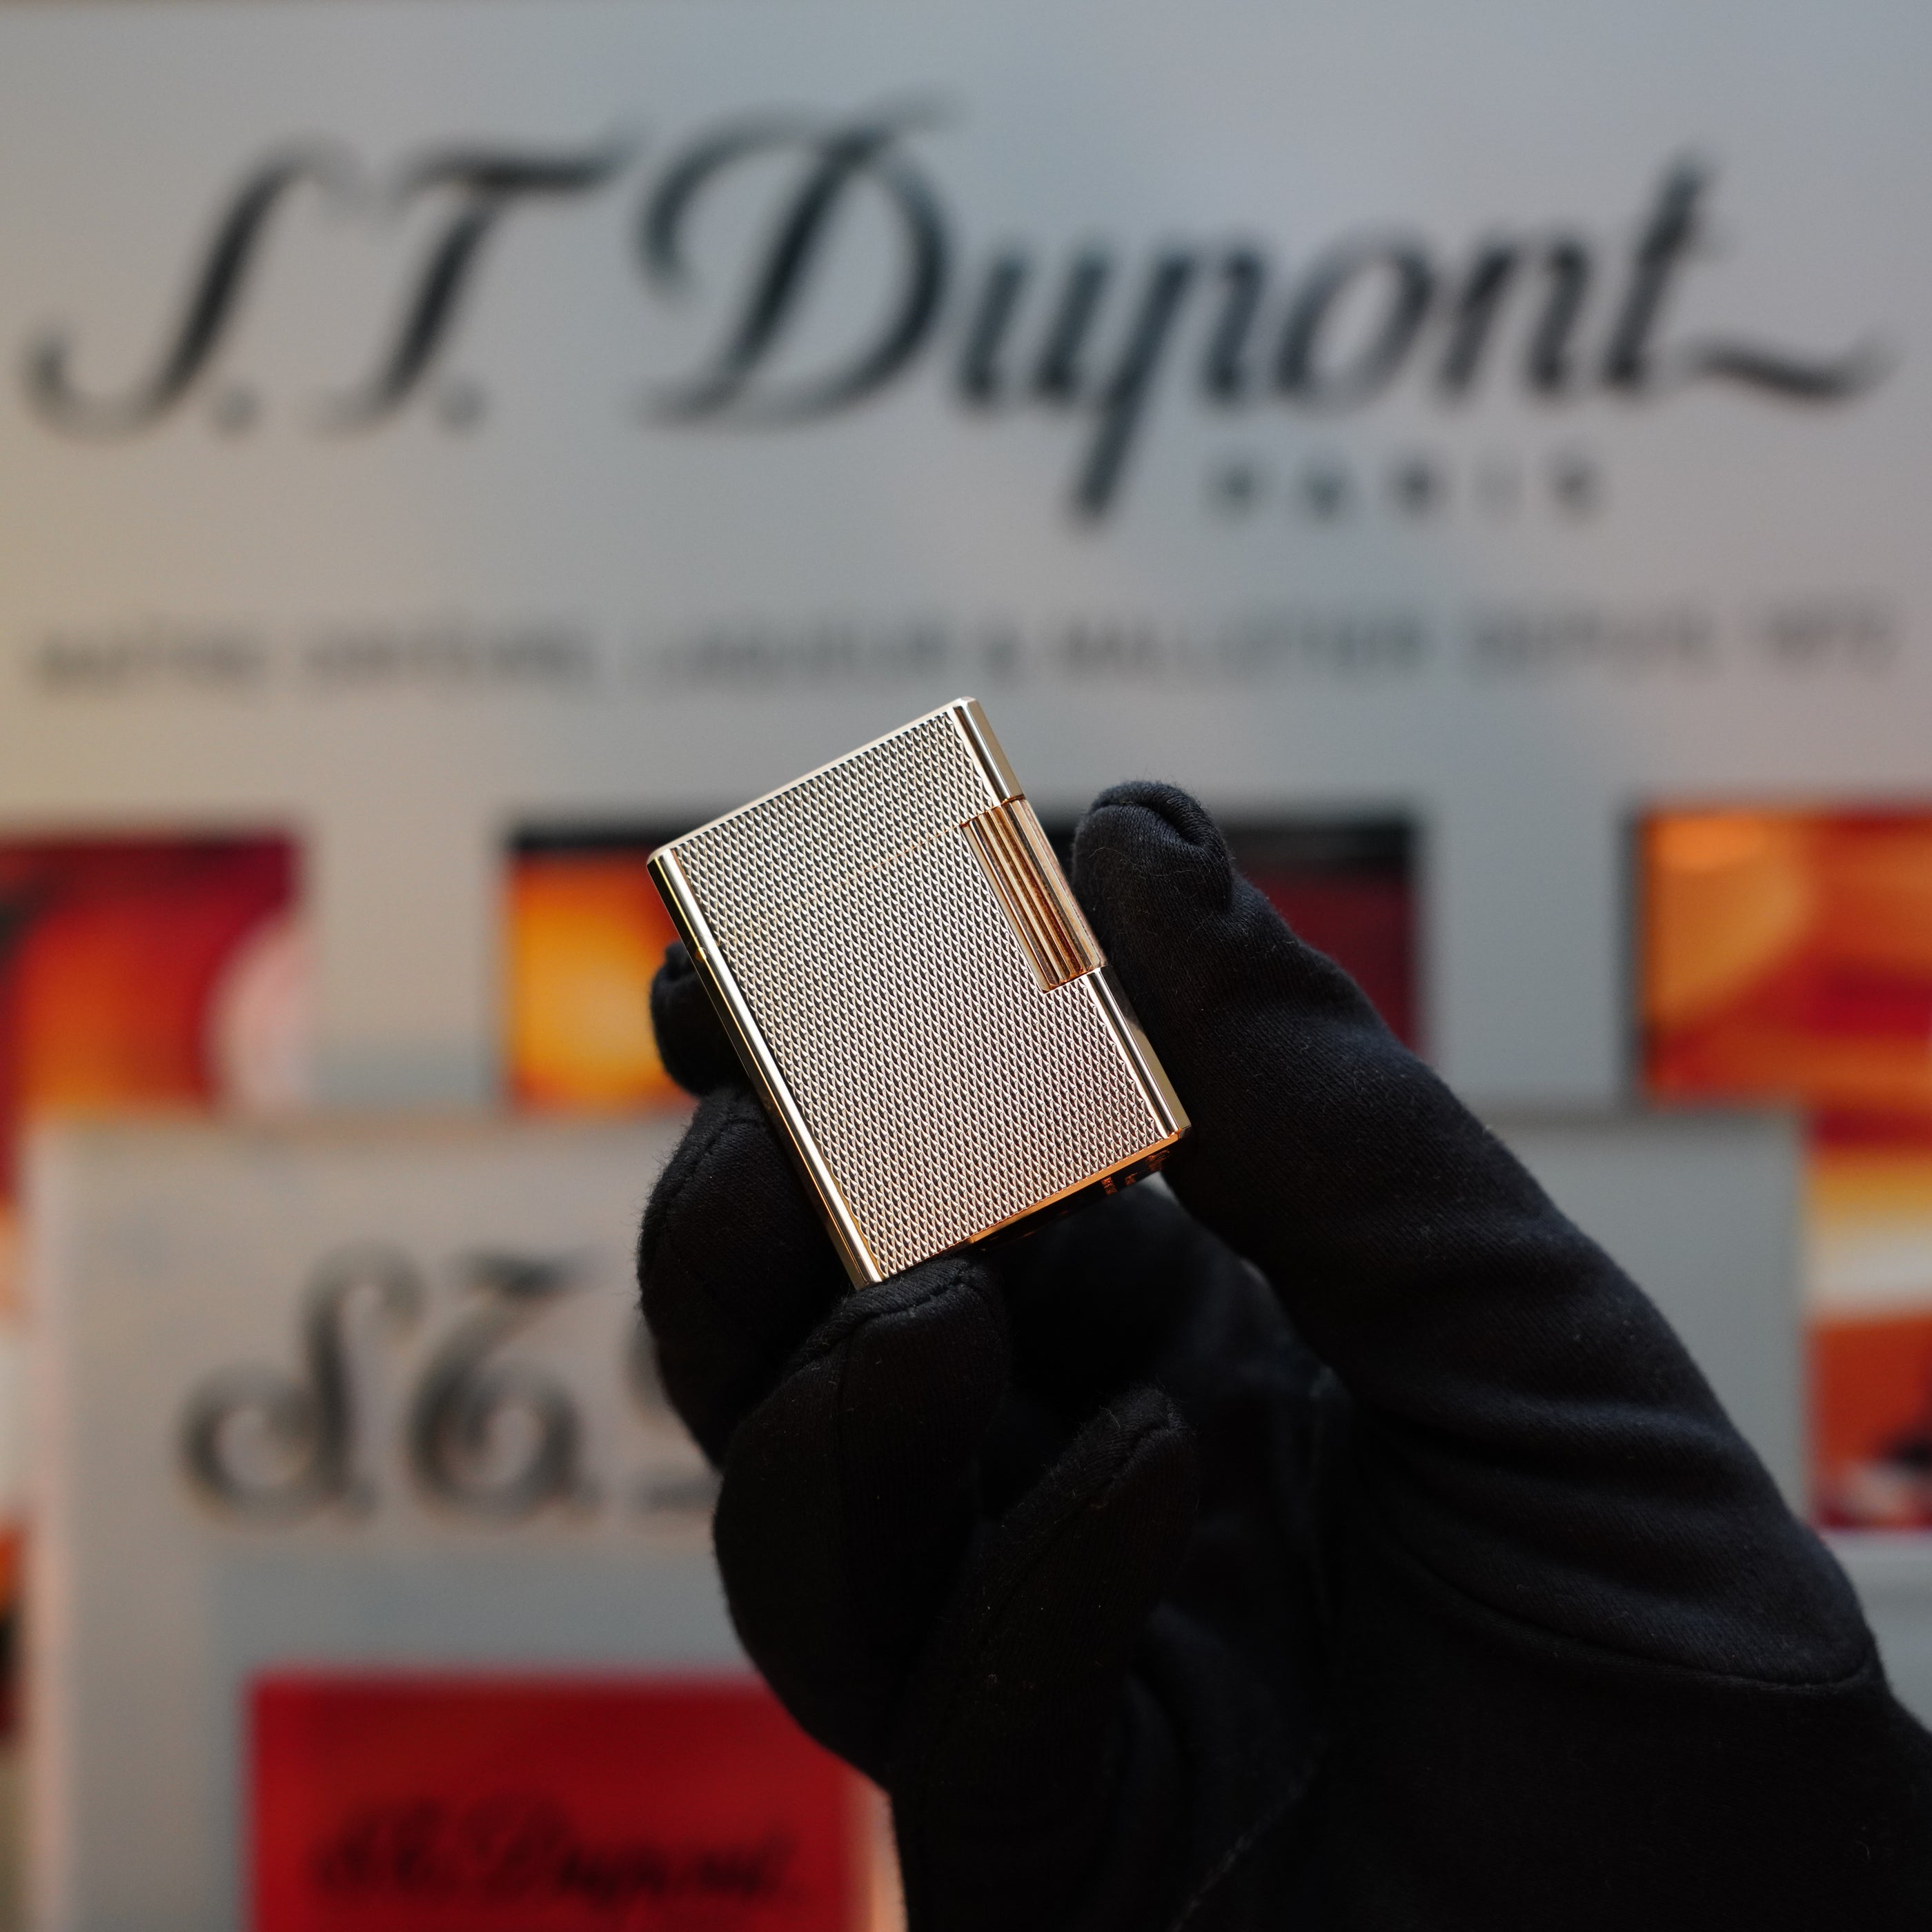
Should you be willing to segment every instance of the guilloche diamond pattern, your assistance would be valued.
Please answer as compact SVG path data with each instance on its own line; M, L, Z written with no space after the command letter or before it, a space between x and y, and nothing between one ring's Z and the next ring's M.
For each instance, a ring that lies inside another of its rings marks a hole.
M997 801L956 724L941 712L676 842L676 855L726 962L881 1272L889 1274L970 1240L1038 1204L1135 1159L1162 1132L1117 1038L1084 979L1044 992L961 824Z

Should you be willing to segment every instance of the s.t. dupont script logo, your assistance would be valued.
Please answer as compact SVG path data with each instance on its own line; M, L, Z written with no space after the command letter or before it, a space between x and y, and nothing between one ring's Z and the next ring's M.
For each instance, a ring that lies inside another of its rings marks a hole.
M238 430L254 419L259 399L218 374L252 292L284 254L270 242L304 196L367 220L375 237L400 213L422 218L380 339L367 345L312 419L322 433L369 433L427 396L452 424L481 410L475 388L436 382L505 225L608 194L631 196L626 239L644 325L658 304L699 314L708 336L695 365L644 395L638 412L646 425L780 427L819 422L877 402L923 374L967 412L1053 412L1073 428L1071 513L1095 520L1119 503L1156 402L1165 391L1224 419L1268 409L1327 418L1367 410L1400 384L1444 410L1506 386L1552 407L1606 396L1654 404L1695 386L1720 383L1774 404L1842 404L1881 380L1889 358L1875 338L1822 346L1786 342L1769 320L1697 333L1673 326L1673 298L1705 250L1716 177L1694 155L1665 159L1641 196L1630 235L1612 242L1575 229L1486 223L1451 244L1400 225L1344 232L1289 254L1258 239L996 242L962 234L927 152L938 111L921 106L835 118L772 111L710 126L662 152L628 140L549 154L488 146L441 148L378 170L331 142L299 143L260 160L226 191L143 376L118 387L91 360L83 324L50 326L28 346L26 392L43 422L71 436L112 440L155 430L202 392L216 422ZM716 212L751 189L762 212L748 224ZM729 230L730 272L716 272L716 242ZM825 338L826 313L859 320Z

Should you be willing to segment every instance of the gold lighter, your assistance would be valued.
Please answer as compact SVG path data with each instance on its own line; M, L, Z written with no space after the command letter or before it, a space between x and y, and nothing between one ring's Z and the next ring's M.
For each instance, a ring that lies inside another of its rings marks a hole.
M1110 1192L1154 1171L1187 1129L1187 1117L1108 969L1047 840L976 700L950 704L656 850L650 869L746 1068L798 1162L854 1283L874 1282L941 1252L987 1240L1087 1192Z

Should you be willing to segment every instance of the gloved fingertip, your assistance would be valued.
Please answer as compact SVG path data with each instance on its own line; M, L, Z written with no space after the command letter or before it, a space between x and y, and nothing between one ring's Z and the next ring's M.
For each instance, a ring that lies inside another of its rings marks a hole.
M1210 814L1192 795L1175 785L1157 780L1128 781L1106 788L1096 797L1093 810L1094 814L1118 810L1138 812L1156 819L1166 833L1186 844L1226 858L1226 842Z
M1196 1518L1200 1490L1198 1451L1193 1433L1172 1399L1159 1388L1143 1383L1123 1390L1088 1420L1060 1459L1002 1523L1000 1560L1040 1576L1058 1573L1067 1583L1067 1603L1114 1602L1118 1631L1133 1629L1178 1564ZM1029 1615L1052 1626L1060 1619L1054 1592L1036 1595Z
M902 1348L942 1354L970 1330L1000 1355L1002 1373L1008 1341L1004 1301L982 1262L974 1255L946 1253L879 1282L853 1290L832 1312L801 1352L801 1358L829 1356L842 1349Z
M742 1078L740 1066L694 961L682 941L670 944L650 989L650 1013L660 1057L667 1072L684 1090L698 1097Z
M1096 1488L1112 1491L1128 1484L1137 1492L1140 1514L1159 1519L1143 1523L1155 1541L1172 1544L1191 1527L1198 1502L1199 1477L1196 1446L1192 1430L1172 1398L1162 1390L1144 1383L1125 1390L1088 1425L1070 1460L1077 1467L1084 1460L1094 1474Z
M1140 781L1112 787L1102 793L1076 832L1073 857L1074 890L1108 953L1138 930L1227 906L1236 877L1228 845L1211 816L1190 794L1168 783Z

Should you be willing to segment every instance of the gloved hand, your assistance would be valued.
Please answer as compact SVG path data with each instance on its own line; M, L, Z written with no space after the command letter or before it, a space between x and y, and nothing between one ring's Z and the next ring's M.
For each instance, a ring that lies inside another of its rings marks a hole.
M639 1255L644 1304L668 1394L722 1474L716 1545L731 1612L748 1653L802 1726L890 1792L913 1930L1310 1924L1481 1928L1932 1924L1932 1742L1891 1701L1855 1602L1829 1556L1791 1517L1656 1312L1377 1018L1340 970L1300 944L1232 866L1206 814L1171 788L1136 784L1106 794L1078 835L1073 885L1196 1125L1160 1184L1146 1184L980 1257L947 1257L854 1294L678 948L652 993L665 1064L703 1102L646 1211Z

